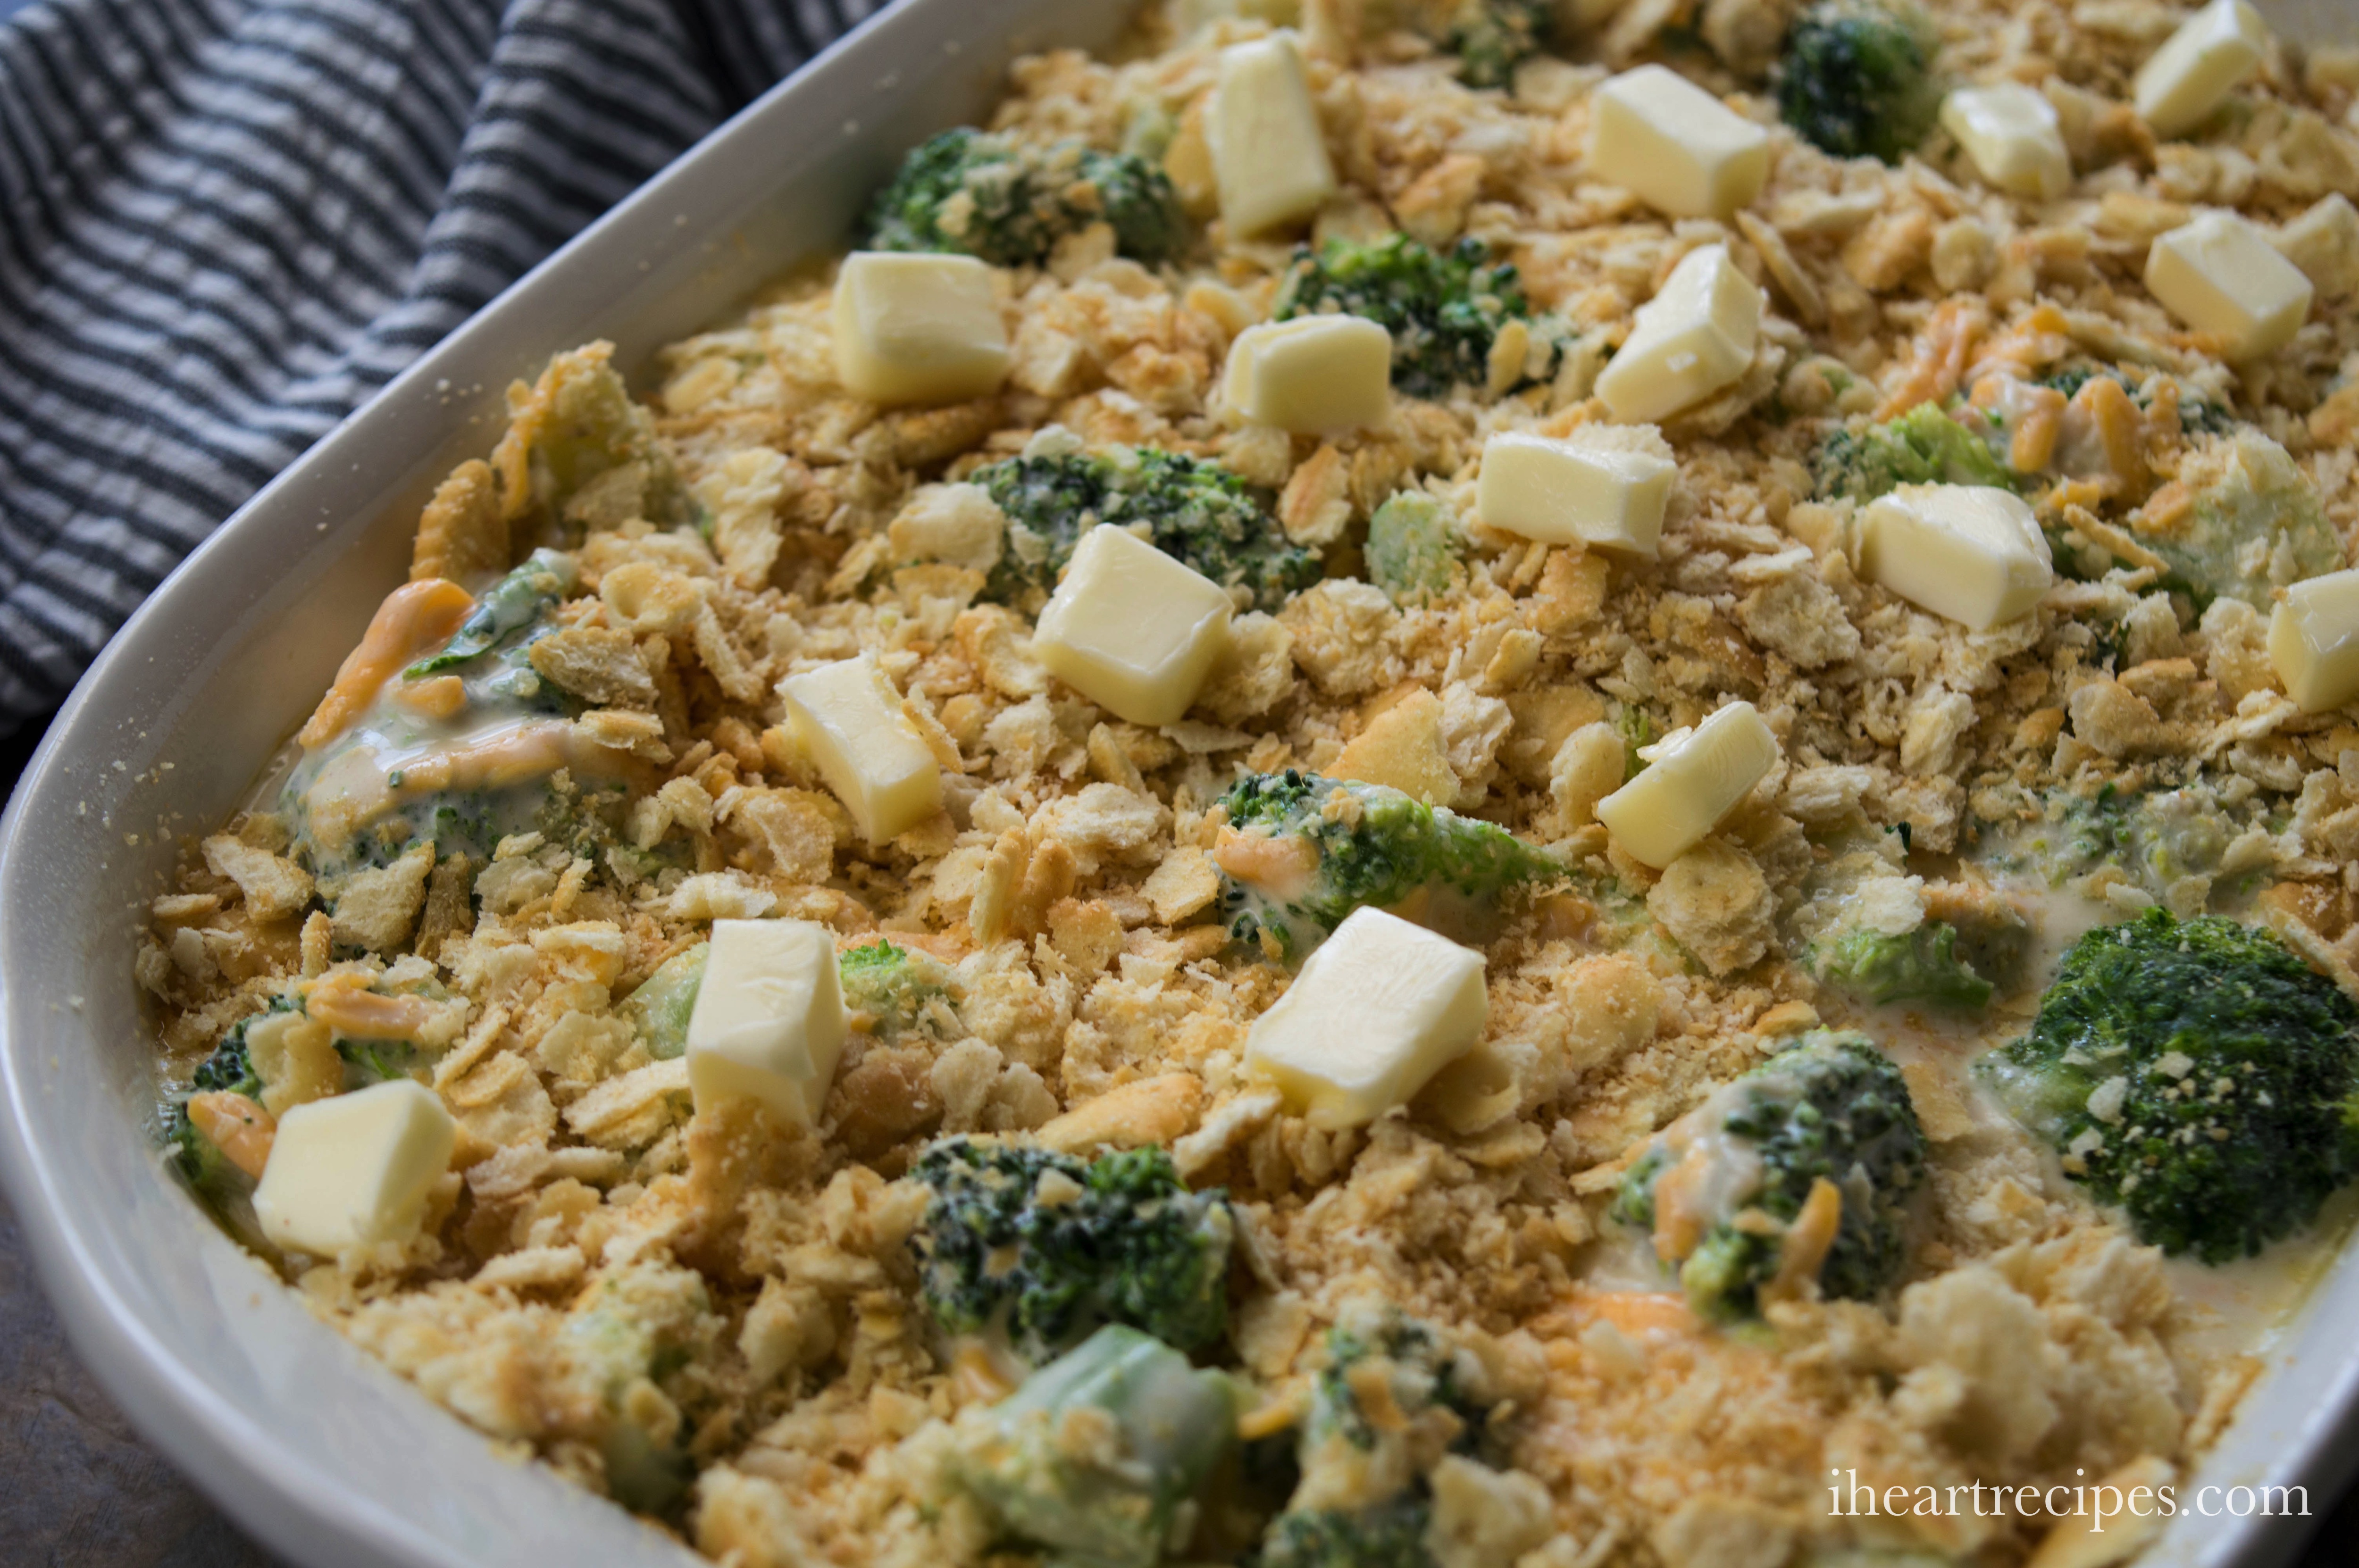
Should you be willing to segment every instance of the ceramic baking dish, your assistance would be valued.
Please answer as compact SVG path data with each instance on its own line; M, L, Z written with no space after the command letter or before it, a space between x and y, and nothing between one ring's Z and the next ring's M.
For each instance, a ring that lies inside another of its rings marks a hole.
M54 724L0 828L0 1173L74 1346L138 1428L258 1539L296 1563L356 1567L595 1563L615 1568L697 1561L620 1510L527 1465L496 1461L486 1442L311 1319L292 1293L209 1223L159 1168L151 1142L153 1047L131 980L132 935L171 867L178 836L219 822L317 697L383 594L401 578L419 506L455 461L487 449L504 420L501 389L557 350L608 336L629 368L658 345L712 323L762 281L840 243L863 197L923 134L984 114L1010 58L1047 45L1103 46L1130 7L1102 0L904 0L746 111L475 317L271 483L174 574L109 646ZM2359 1249L2327 1276L2197 1483L2306 1485L2323 1506L2347 1469L2339 1428L2359 1392ZM2303 1519L2183 1518L2148 1562L2186 1565L2282 1562L2308 1530Z

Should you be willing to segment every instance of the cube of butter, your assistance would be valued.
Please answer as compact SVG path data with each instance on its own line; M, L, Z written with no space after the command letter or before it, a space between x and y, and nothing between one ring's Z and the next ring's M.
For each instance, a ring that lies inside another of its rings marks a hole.
M2027 614L2053 582L2051 552L2030 507L2012 492L1994 487L1929 484L1901 486L1868 505L1860 521L1860 573L1914 604L1978 632Z
M691 1095L700 1113L726 1098L752 1098L768 1107L791 1126L813 1126L824 1106L849 1029L832 933L814 921L783 920L718 920L713 923L704 974L689 1020L684 1054Z
M456 1141L456 1122L435 1092L406 1076L295 1107L279 1118L266 1165L252 1202L265 1236L281 1248L329 1258L351 1247L412 1240L420 1229L430 1188L447 1169Z
M1221 213L1232 239L1242 239L1307 220L1337 191L1338 185L1301 57L1291 36L1282 33L1223 49L1206 125Z
M1255 1022L1246 1038L1245 1066L1271 1080L1292 1109L1318 1129L1332 1130L1362 1126L1413 1098L1434 1075L1478 1044L1487 1019L1485 968L1482 955L1373 906L1353 912L1308 961L1283 997Z
M1054 594L1038 616L1034 637L1035 654L1050 671L1095 703L1129 722L1150 726L1171 724L1183 716L1227 644L1227 629L1235 603L1223 588L1125 529L1101 525L1083 535Z
M989 266L973 257L948 254L857 252L846 257L839 272L832 302L833 351L838 377L853 394L878 404L946 403L984 396L997 390L1008 372L1012 357Z
M1652 63L1619 74L1597 88L1591 97L1591 131L1587 156L1590 170L1603 179L1625 188L1659 211L1677 217L1711 217L1724 221L1756 199L1770 168L1768 133L1677 72Z
M790 733L872 845L887 842L932 817L941 807L942 791L940 764L913 722L903 713L901 698L870 654L788 676L778 683Z
M2275 609L2269 628L2269 653L2274 666L2288 696L2305 711L2317 712L2340 707L2359 697L2359 569L2346 569L2323 574L2291 585Z
M2273 352L2290 341L2308 316L2314 291L2308 276L2272 244L2265 232L2240 216L2226 212L2208 212L2156 238L2149 246L2144 278L2148 291L2190 328L2219 339L2223 358L2244 362Z
M1773 768L1782 752L1775 735L1752 704L1738 700L1721 708L1691 730L1676 731L1652 747L1649 765L1595 806L1595 815L1620 848L1639 861L1659 871L1709 835Z
M2040 92L2019 82L2002 82L1985 86L1960 87L1951 92L1942 103L1939 118L1985 180L1998 189L2027 199L2054 200L2068 189L2073 174L2055 109Z
M1299 434L1320 434L1382 425L1390 410L1391 342L1388 331L1375 321L1350 315L1324 314L1255 325L1238 335L1230 349L1223 381L1223 399L1240 419Z
M1614 420L1631 424L1657 422L1701 401L1740 379L1751 364L1757 341L1762 307L1762 293L1735 265L1723 243L1693 250L1680 260L1654 298L1637 311L1631 333L1594 384Z
M1665 456L1603 442L1583 442L1582 429L1566 440L1517 432L1495 434L1484 444L1477 496L1477 514L1485 526L1550 544L1588 546L1649 557L1657 556L1661 525L1676 464Z
M2160 138L2175 137L2197 126L2218 108L2231 91L2258 69L2270 35L2258 12L2245 0L2214 0L2183 23L2136 73L2132 93L2136 110Z

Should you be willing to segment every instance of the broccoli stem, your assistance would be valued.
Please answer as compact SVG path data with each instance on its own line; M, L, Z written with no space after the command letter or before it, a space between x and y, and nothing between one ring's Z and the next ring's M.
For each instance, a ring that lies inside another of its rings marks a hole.
M1226 1375L1192 1368L1183 1354L1139 1331L1111 1324L1056 1361L1036 1371L961 1444L954 1473L1014 1536L1113 1568L1150 1568L1163 1554L1188 1502L1233 1448L1236 1434L1236 1400Z

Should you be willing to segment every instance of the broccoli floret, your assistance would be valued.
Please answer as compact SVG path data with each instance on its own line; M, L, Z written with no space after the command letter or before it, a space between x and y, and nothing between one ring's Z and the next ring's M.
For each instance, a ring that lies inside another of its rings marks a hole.
M1359 1568L1362 1563L1422 1568L1430 1562L1423 1543L1431 1499L1430 1468L1448 1454L1473 1455L1490 1435L1495 1401L1486 1396L1482 1364L1434 1329L1382 1303L1360 1302L1348 1308L1342 1322L1329 1332L1297 1439L1299 1478L1286 1509L1268 1527L1256 1562L1263 1568Z
M1427 919L1479 921L1507 891L1561 874L1560 862L1501 827L1423 803L1394 788L1288 771L1278 774L1247 774L1222 798L1228 817L1214 854L1222 871L1223 914L1233 939L1256 944L1288 964L1306 958L1355 908L1403 906Z
M541 548L484 591L472 611L440 649L411 665L403 673L404 679L415 679L448 672L474 661L523 633L548 630L542 623L550 611L579 586L579 571L570 555Z
M669 1262L641 1262L602 1279L579 1299L555 1335L555 1352L565 1379L581 1398L577 1416L603 1458L605 1487L614 1499L638 1512L660 1517L673 1513L685 1500L695 1467L685 1445L694 1428L674 1406L690 1390L673 1377L711 1352L721 1326L701 1276ZM639 1397L649 1390L668 1396L655 1400Z
M1837 428L1824 438L1812 460L1818 492L1821 498L1848 497L1863 503L1889 492L1898 485L1943 482L2014 489L2017 481L1984 437L1930 402L1888 422ZM1979 412L1969 408L1959 411L1965 418L1981 419Z
M2109 784L2087 795L2060 791L2046 806L2047 821L2015 838L1995 864L2022 864L2057 886L2103 867L2115 867L2165 908L2181 916L2201 914L2215 894L2245 892L2266 874L2255 868L2228 871L2229 850L2250 827L2260 826L2257 802L2232 809L2209 784L2199 782L2180 788L2132 794Z
M1949 1009L1974 1011L1988 1005L1994 985L1958 952L1959 932L1946 922L1930 921L1898 935L1858 928L1811 952L1810 966L1818 979L1874 1005L1916 1000Z
M2028 1034L1983 1060L1977 1069L2020 1121L2062 1152L2066 1172L2101 1201L2121 1206L2141 1240L2214 1264L2248 1255L2310 1221L2326 1197L2359 1174L2359 1009L2273 935L2212 915L2180 921L2156 908L2130 922L2084 935L2065 956Z
M432 1059L412 1043L400 1040L355 1040L338 1036L332 1044L345 1065L344 1090L348 1092L399 1077L409 1077L427 1082Z
M1457 8L1443 46L1458 59L1458 76L1467 86L1480 89L1506 87L1511 81L1515 67L1539 51L1552 27L1552 9L1546 0L1468 0Z
M234 1025L211 1054L193 1071L190 1092L231 1092L259 1101L262 1084L251 1062L249 1036L252 1026L258 1020L300 1009L300 1000L289 995L275 996L261 1012L249 1015Z
M1442 254L1402 233L1368 243L1332 237L1319 250L1300 249L1280 286L1272 312L1276 320L1337 310L1384 325L1393 339L1393 385L1414 397L1440 397L1458 385L1484 386L1494 342L1508 321L1530 318L1530 309L1513 265L1490 265L1485 243L1471 235Z
M1413 491L1397 493L1378 507L1370 519L1364 556L1372 579L1398 604L1420 604L1445 594L1463 573L1459 558L1463 543L1446 508L1431 496Z
M924 1025L929 1005L951 995L951 970L929 955L880 941L850 949L841 956L839 967L846 1006L871 1015L874 1036L888 1043Z
M1445 1449L1471 1453L1484 1433L1490 1407L1475 1391L1480 1367L1453 1348L1437 1331L1389 1306L1361 1305L1326 1335L1325 1363L1316 1376L1299 1438L1301 1465L1306 1475L1319 1468L1331 1444L1367 1454L1401 1433L1400 1418L1414 1420L1428 1411L1445 1412ZM1389 1408L1377 1413L1368 1411L1363 1390L1368 1387L1372 1368L1379 1368Z
M1234 1223L1223 1192L1190 1193L1180 1180L1169 1154L1158 1147L1108 1153L1091 1162L1049 1151L953 1138L928 1149L911 1173L934 1195L913 1244L921 1267L924 1300L941 1327L951 1334L998 1334L1020 1357L1038 1365L1106 1322L1136 1327L1185 1352L1220 1339L1227 1321L1226 1279Z
M554 355L505 431L490 462L501 480L501 505L510 515L511 544L577 542L585 530L642 518L664 527L710 524L682 480L671 452L647 409L633 400L621 375L612 367L613 344L602 341Z
M2033 384L2055 390L2070 401L2091 381L2102 377L2119 384L2141 410L2151 407L2150 383L2134 383L2128 374L2117 369L2087 361L2074 361L2037 378ZM2181 431L2189 436L2226 434L2239 424L2228 409L2187 387L2184 383L2176 383L2178 414Z
M260 1102L263 1086L251 1060L249 1035L253 1024L262 1018L299 1010L300 1000L291 995L274 996L263 1011L238 1021L192 1074L187 1092L169 1097L163 1107L163 1133L166 1160L201 1202L244 1240L254 1241L261 1237L249 1203L255 1182L195 1126L186 1107L189 1098L199 1093L230 1093Z
M1189 233L1186 217L1171 182L1155 164L1128 153L1103 153L1072 141L1040 149L973 128L957 128L934 136L909 154L895 177L875 199L867 219L867 249L963 253L995 265L1034 265L1045 260L1059 240L1101 220L1113 227L1119 254L1148 265L1167 260L1186 247Z
M1010 460L973 474L1008 520L1002 558L989 574L984 597L1012 604L1051 591L1081 534L1095 524L1146 524L1155 546L1223 587L1245 589L1257 607L1276 611L1294 592L1319 580L1322 571L1318 557L1287 542L1263 495L1238 476L1214 463L1157 449L1114 447L1099 452L1047 453Z
M288 776L277 810L292 830L292 856L320 876L387 865L415 843L431 840L442 858L464 852L486 860L503 837L535 829L596 860L595 849L618 842L614 830L627 793L622 784L558 787L558 774L545 773L505 785L427 789L399 763L384 775L394 794L356 831L350 820L350 788L356 761L375 770L369 753L428 754L448 741L435 727L397 704L381 704L330 744L306 755ZM395 676L398 683L450 677L461 681L470 719L575 716L584 704L543 677L529 662L532 646L558 630L555 611L579 586L579 570L571 556L542 548L485 589L451 637ZM321 816L333 827L324 835L314 824L315 791Z
M1274 1520L1254 1563L1256 1568L1431 1568L1434 1561L1425 1543L1431 1519L1431 1503L1426 1498L1405 1495L1375 1507L1352 1510L1331 1509L1289 1510Z
M2166 562L2170 584L2186 589L2199 611L2219 597L2237 598L2267 612L2272 607L2274 588L2342 567L2343 546L2311 484L2283 447L2256 430L2243 428L2225 438L2202 438L2180 463L2177 481L2189 491L2192 504L2170 509L2158 524L2141 512L2132 518L2138 539Z
M1183 1509L1234 1445L1237 1405L1229 1379L1218 1371L1194 1369L1182 1353L1136 1329L1110 1324L1060 1358L1031 1374L1015 1393L962 1429L952 1471L1012 1535L1106 1568L1151 1568L1178 1530ZM1089 1432L1088 1442L1073 1441L1077 1429Z
M1873 0L1823 0L1802 12L1788 33L1778 70L1777 96L1780 118L1806 140L1837 157L1872 157L1895 165L1920 144L1932 128L1942 93L1933 68L1940 39L1930 21L1911 4L1884 5Z
M1828 1297L1875 1298L1895 1281L1906 1259L1906 1207L1924 1175L1924 1138L1898 1068L1863 1037L1821 1031L1741 1076L1656 1138L1625 1176L1612 1211L1617 1221L1653 1230L1658 1256L1679 1266L1682 1287L1699 1314L1725 1323L1757 1317L1767 1292L1792 1292L1812 1277ZM1832 1217L1814 1193L1823 1183L1840 1207ZM1745 1222L1748 1209L1767 1216L1774 1228Z

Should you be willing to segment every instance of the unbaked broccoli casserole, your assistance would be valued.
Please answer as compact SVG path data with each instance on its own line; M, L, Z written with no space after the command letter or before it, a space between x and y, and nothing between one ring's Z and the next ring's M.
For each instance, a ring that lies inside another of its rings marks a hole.
M2347 1226L2359 1163L2359 51L2297 50L2238 0L1885 5L1875 0L1190 0L1144 16L1120 52L1023 59L994 118L908 152L841 260L790 275L733 322L663 351L636 395L595 342L514 387L497 449L451 472L419 521L413 565L244 814L190 847L136 961L160 1020L168 1162L330 1324L467 1422L734 1565L1258 1563L1259 1568L1781 1568L1858 1563L2098 1568L2152 1538Z

